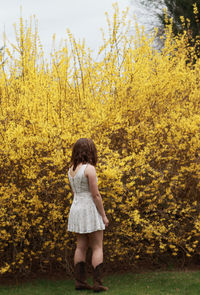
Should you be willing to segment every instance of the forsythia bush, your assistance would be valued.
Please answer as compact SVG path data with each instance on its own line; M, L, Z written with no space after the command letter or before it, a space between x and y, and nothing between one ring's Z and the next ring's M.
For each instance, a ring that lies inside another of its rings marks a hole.
M72 198L67 177L72 145L80 137L94 138L100 156L97 168L99 186L110 221L109 227L105 233L104 249L106 262L110 265L125 262L132 264L145 259L158 263L166 255L183 259L197 257L200 253L200 84L200 60L195 58L196 50L187 43L187 31L176 39L172 34L170 25L166 30L165 44L162 50L155 49L154 42L155 36L148 36L138 26L134 35L130 33L130 23L127 19L127 11L123 11L121 17L116 5L112 21L108 17L108 32L103 34L103 43L96 60L84 43L77 43L70 32L63 46L58 49L54 48L50 61L45 59L38 35L37 26L25 24L21 18L16 31L16 44L6 48L8 59L0 67L0 190L0 273L28 273L39 269L46 272L64 269L70 274L74 247L74 235L67 232L67 219Z

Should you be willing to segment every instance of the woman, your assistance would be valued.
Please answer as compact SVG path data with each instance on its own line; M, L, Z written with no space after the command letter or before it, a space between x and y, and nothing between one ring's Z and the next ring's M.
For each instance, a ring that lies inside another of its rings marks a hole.
M103 231L109 222L105 213L101 196L98 189L96 173L97 153L94 142L90 139L84 138L80 138L73 146L71 161L71 167L68 172L68 175L73 195L73 202L70 210L68 222L68 231L75 232L77 236L77 245L74 256L75 274L75 281L76 279L75 287L77 290L92 289L97 292L109 290L108 288L102 285L103 259ZM86 281L86 255L88 247L91 247L92 251L92 264L93 268L94 284L93 289Z

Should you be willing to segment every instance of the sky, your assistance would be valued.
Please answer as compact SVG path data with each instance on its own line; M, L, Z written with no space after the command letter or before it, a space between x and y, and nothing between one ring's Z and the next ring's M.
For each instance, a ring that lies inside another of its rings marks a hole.
M3 43L3 32L5 31L7 38L13 43L15 39L13 24L15 23L19 24L20 10L20 6L22 9L22 15L24 20L29 20L31 15L35 15L38 21L39 33L40 39L46 53L51 51L52 43L52 37L55 32L56 36L56 39L59 43L61 39L66 39L66 29L69 28L76 40L80 40L85 39L87 47L89 47L93 50L96 50L101 43L102 38L100 28L106 29L106 25L107 27L105 12L108 12L111 16L113 11L112 4L117 2L121 11L122 10L129 6L131 11L135 10L137 15L137 6L135 0L120 0L116 1L110 0L0 0L0 22L1 46Z

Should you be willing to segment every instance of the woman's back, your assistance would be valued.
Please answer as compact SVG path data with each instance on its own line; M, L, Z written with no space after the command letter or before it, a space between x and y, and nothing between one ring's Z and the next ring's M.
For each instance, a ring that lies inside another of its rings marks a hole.
M96 231L105 229L105 226L103 222L102 218L97 209L90 191L88 178L85 174L85 170L88 164L83 164L72 177L71 173L70 173L72 169L69 169L68 174L69 179L72 190L74 194L73 202L70 211L68 223L68 230L73 232L84 233L88 233Z
M88 179L85 175L85 170L88 164L83 164L79 169L73 177L70 172L71 172L69 168L68 175L69 179L72 190L74 193L75 194L84 193L88 193L92 194L90 192Z

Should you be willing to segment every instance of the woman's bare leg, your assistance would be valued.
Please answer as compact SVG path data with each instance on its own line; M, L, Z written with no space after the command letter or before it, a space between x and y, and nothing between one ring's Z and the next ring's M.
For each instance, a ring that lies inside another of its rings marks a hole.
M74 265L75 265L80 262L84 261L85 263L86 259L86 255L88 247L89 242L88 235L86 234L77 234L77 244L74 256Z
M96 292L106 291L109 289L108 288L104 286L102 281L103 269L103 231L97 231L90 234L89 235L89 244L92 249L92 256L93 274L93 282L94 280L93 290Z
M89 246L91 247L92 251L92 264L94 268L98 265L102 263L103 261L103 230L99 231L93 232L88 235L89 239Z
M90 290L93 288L87 283L86 278L87 278L86 263L86 255L88 247L89 241L87 234L77 234L77 245L74 256L74 262L75 268L74 272L75 280L75 289L78 290Z

